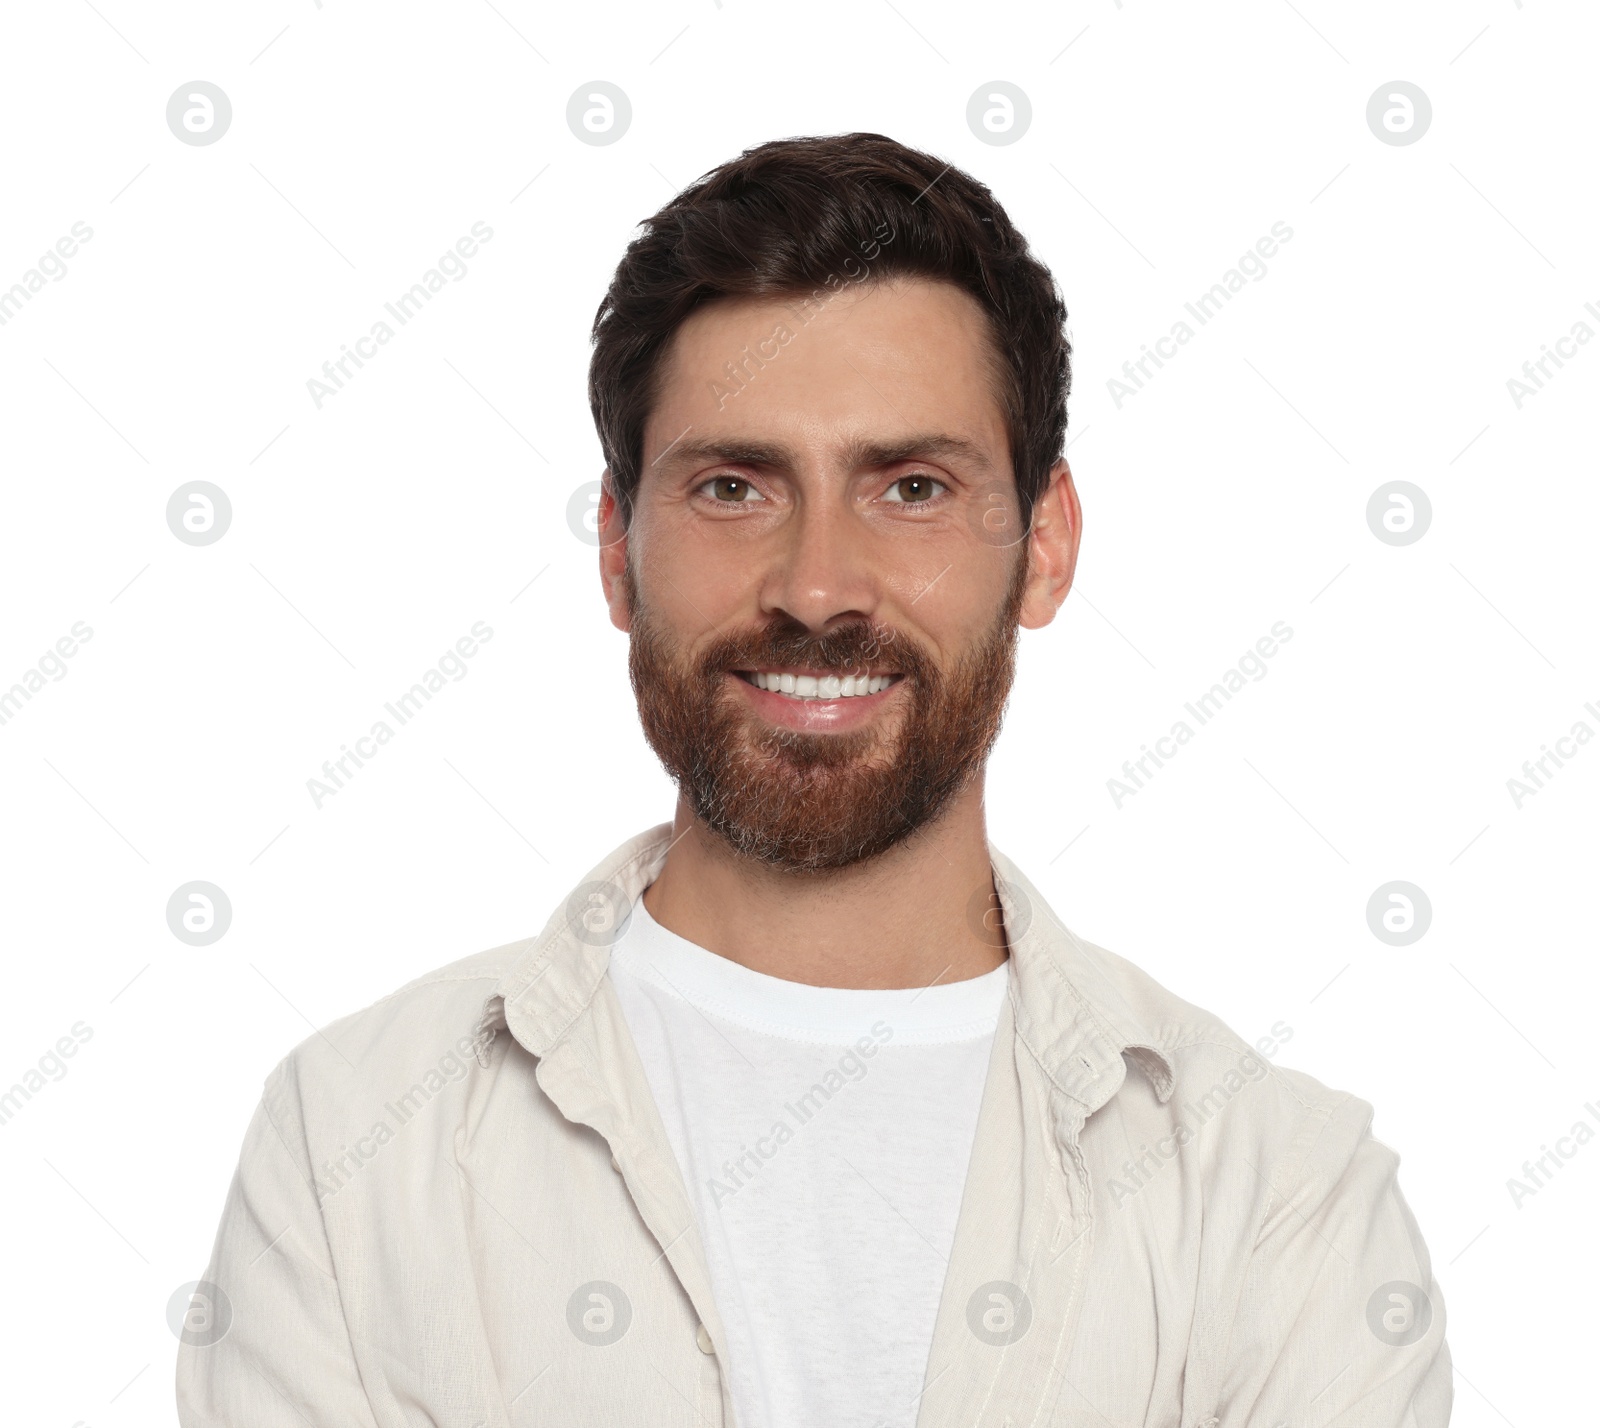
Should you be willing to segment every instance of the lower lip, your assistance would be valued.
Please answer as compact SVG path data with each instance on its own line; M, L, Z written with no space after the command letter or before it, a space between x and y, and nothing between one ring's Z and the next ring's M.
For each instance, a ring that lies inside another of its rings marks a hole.
M845 731L869 722L878 715L904 682L902 677L876 693L829 699L798 699L760 688L737 674L728 673L725 677L749 703L755 712L767 722L798 730L814 732Z

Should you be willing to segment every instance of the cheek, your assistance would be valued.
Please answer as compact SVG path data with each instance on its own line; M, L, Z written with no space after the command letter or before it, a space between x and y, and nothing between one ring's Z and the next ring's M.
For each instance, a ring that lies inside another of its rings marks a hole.
M650 531L649 538L634 545L633 560L641 597L676 626L697 631L750 615L758 609L763 567L750 550L736 542L715 540L690 527L678 530L666 525Z
M725 580L713 576L703 566L690 564L676 569L656 568L645 577L642 598L649 604L657 619L667 624L682 641L698 640L711 630L723 627L739 617L744 607L742 592Z
M893 580L895 610L884 610L884 618L914 636L943 664L991 634L997 622L1007 615L1007 606L1014 598L1012 552L986 553L974 560L969 551L960 562L948 557L933 569L934 577L907 574Z

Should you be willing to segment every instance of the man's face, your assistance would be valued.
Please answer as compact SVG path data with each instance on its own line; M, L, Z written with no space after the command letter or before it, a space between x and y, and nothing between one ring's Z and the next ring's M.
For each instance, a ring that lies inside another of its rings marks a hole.
M975 301L951 285L915 280L850 288L819 305L788 299L728 299L700 310L680 328L663 364L662 389L645 429L643 477L626 537L609 548L613 621L631 633L630 668L645 734L697 816L742 854L791 872L836 869L882 853L937 816L982 767L1011 685L1017 626L1029 574L1006 432L990 369L985 320Z

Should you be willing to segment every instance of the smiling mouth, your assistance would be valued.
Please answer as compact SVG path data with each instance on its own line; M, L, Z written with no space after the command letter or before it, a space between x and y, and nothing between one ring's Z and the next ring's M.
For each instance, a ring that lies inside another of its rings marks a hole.
M880 693L905 677L898 673L864 675L768 670L734 670L733 674L756 687L800 701L852 698Z

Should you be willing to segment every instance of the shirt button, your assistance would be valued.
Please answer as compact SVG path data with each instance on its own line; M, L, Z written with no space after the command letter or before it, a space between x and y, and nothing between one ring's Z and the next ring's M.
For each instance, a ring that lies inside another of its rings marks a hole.
M702 1352L708 1355L714 1353L714 1344L704 1324L698 1324L696 1331L696 1344Z

